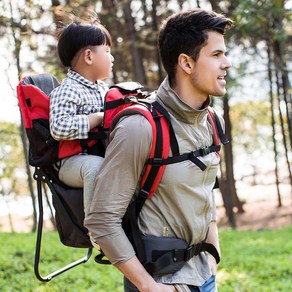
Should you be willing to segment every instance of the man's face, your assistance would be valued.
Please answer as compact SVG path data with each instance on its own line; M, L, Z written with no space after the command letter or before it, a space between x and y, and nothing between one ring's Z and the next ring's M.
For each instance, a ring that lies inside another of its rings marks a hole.
M197 98L204 100L210 95L217 96L223 96L226 92L226 83L225 78L227 71L231 66L231 64L225 54L226 53L226 49L223 35L217 32L209 31L208 36L207 44L201 49L198 60L193 64L193 70L191 76L192 83L193 89Z

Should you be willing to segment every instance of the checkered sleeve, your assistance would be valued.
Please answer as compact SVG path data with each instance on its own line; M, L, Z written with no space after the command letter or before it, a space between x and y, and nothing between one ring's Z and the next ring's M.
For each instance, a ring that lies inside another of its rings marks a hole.
M82 106L82 100L79 90L73 86L69 83L70 84L64 84L58 87L51 93L50 98L50 128L51 134L55 140L63 140L84 139L88 138L89 126L89 121L87 115L83 114L77 114L77 108Z

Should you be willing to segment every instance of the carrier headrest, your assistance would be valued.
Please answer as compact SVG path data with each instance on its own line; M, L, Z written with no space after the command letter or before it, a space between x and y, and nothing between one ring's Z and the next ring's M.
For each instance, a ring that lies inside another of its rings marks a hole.
M56 78L52 75L48 74L37 74L39 75L28 76L24 78L22 84L25 85L30 85L30 84L35 86L42 90L48 97L49 95L53 89L60 85L60 84Z

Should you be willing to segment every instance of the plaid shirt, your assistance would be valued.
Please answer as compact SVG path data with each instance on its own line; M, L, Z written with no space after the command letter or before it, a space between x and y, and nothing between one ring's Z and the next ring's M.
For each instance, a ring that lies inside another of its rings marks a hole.
M50 131L54 139L59 140L63 140L84 139L88 138L89 124L88 115L102 110L103 106L103 98L107 89L107 88L103 82L95 83L88 80L73 70L69 69L67 76L60 85L51 92L50 97Z

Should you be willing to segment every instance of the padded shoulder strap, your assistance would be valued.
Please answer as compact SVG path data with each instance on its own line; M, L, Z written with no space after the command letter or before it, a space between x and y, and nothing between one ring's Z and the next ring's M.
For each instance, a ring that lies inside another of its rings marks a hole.
M166 159L169 154L170 142L169 127L169 123L166 117L163 115L156 109L152 107L148 107L147 104L138 103L124 109L117 115L113 121L113 128L122 117L135 114L141 114L147 119L151 126L152 132L152 141L150 153L149 158L151 159L155 158L162 159ZM164 172L166 165L147 164L141 180L141 186L140 192L142 197L146 199L152 197L156 190Z
M224 133L220 120L218 116L213 108L209 107L208 110L208 120L211 125L213 130L214 142L215 145L220 145L219 138L221 142L224 145L228 144L229 142Z

